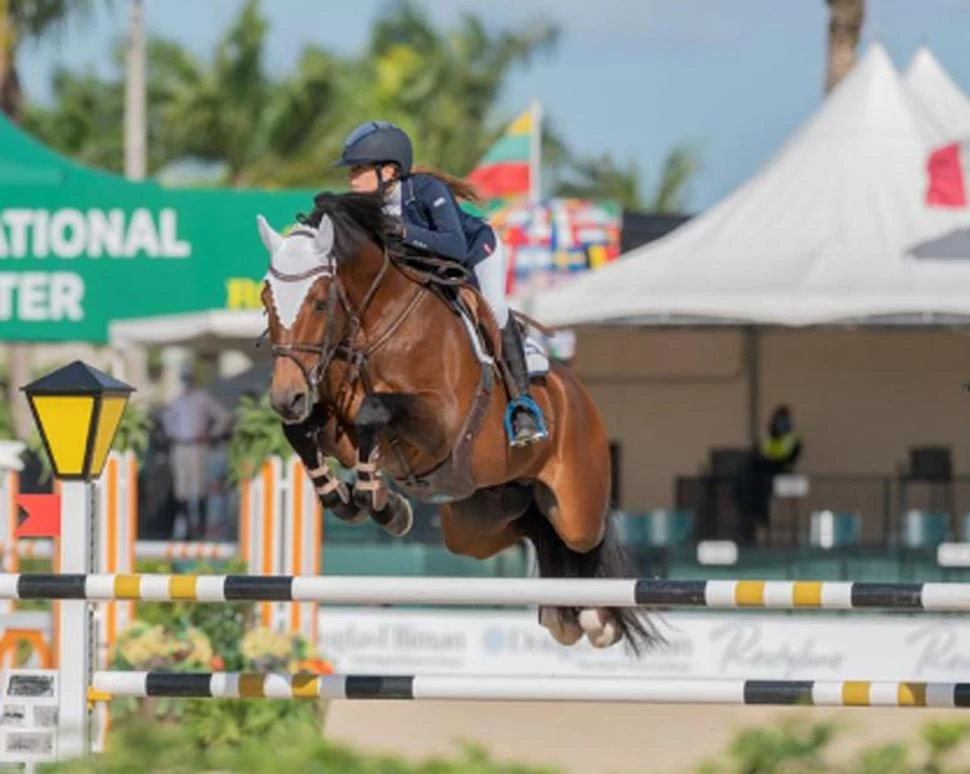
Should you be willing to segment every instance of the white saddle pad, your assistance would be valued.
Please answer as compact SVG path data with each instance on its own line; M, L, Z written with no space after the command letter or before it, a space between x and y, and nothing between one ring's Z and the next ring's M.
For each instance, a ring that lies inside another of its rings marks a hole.
M549 354L543 339L534 336L530 334L524 339L524 349L526 356L527 366L530 377L539 377L548 374L549 370Z

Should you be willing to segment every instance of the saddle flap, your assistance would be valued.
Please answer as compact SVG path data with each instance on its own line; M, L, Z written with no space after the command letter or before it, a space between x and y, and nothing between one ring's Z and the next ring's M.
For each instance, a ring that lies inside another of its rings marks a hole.
M442 299L463 321L470 337L479 363L484 367L490 366L502 356L501 332L490 306L482 294L466 281L471 279L467 269L453 261L424 257L408 256L396 261L399 268L415 281L426 286ZM530 378L541 378L549 373L549 350L540 332L528 329L522 339Z
M490 306L485 298L473 288L466 286L460 289L460 303L459 314L464 308L472 317L471 322L477 332L486 339L483 341L495 358L501 357L501 332ZM523 339L523 344L528 372L531 378L540 378L548 374L550 365L549 350L541 333L527 327Z
M481 342L492 356L497 359L502 355L501 334L496 320L487 302L481 294L474 288L466 285L458 288L458 308L459 314L470 316L470 321L476 333L481 337Z

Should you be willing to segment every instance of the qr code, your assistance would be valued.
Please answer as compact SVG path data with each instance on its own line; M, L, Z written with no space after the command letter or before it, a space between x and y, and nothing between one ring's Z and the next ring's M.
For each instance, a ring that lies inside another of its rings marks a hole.
M41 728L56 728L58 720L58 707L38 706L34 708L34 726Z
M27 715L27 708L23 705L15 705L5 704L2 709L2 717L0 717L0 724L9 727L20 727L26 725Z
M10 754L53 755L55 749L54 734L49 732L13 732L6 735L5 739L6 743L4 752Z
M49 675L12 674L9 678L6 692L8 696L27 697L54 697L54 677Z

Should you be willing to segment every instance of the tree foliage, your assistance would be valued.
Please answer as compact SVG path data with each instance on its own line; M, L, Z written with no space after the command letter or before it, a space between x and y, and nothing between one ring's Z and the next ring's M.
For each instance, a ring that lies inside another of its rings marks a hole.
M416 138L418 161L462 176L472 169L511 118L497 108L504 89L514 72L556 48L560 29L546 20L519 28L492 30L479 15L465 14L453 28L438 27L416 1L394 1L375 22L363 51L350 57L316 46L305 47L292 71L274 77L266 70L265 53L269 24L259 0L247 0L209 58L198 58L175 40L153 38L148 42L149 168L152 174L186 158L214 162L225 172L221 184L252 187L343 187L343 172L332 166L345 136L357 123L377 117L398 123ZM26 127L50 145L88 164L120 172L123 164L124 47L118 46L115 71L110 77L61 69L54 75L52 106L28 105L24 119ZM627 207L669 211L683 207L688 182L696 170L695 153L683 147L670 154L649 192L637 167L617 164L609 154L587 159L573 154L551 125L545 126L543 142L548 193L585 198L610 198Z

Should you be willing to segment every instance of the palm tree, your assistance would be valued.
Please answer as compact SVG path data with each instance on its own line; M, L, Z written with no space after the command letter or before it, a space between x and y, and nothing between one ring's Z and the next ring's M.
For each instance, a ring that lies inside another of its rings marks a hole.
M20 123L23 113L23 97L16 62L16 55L19 44L28 39L37 39L64 28L69 18L89 13L94 6L94 0L0 0L0 110L16 122ZM29 377L29 352L23 344L15 343L9 347L11 376L8 393L8 404L11 408L14 427L19 437L25 437L31 427L25 403L18 389Z
M266 152L241 175L245 184L342 185L342 173L332 167L344 137L355 124L376 118L397 122L416 139L418 161L461 174L472 168L502 129L488 122L502 88L514 66L527 65L533 55L554 44L559 30L545 23L522 32L488 32L479 18L467 14L453 31L435 27L416 3L405 0L394 4L375 23L364 56L343 61L322 50L310 48L304 54L294 75L277 85L269 106Z
M203 64L175 43L157 41L150 46L149 60L150 80L161 92L163 128L160 138L172 157L193 156L208 160L225 161L230 184L236 184L246 167L258 159L264 147L266 117L271 85L263 67L263 55L268 23L260 12L259 0L248 0L218 47L212 62Z
M662 166L660 177L646 205L647 211L661 214L684 213L687 206L686 200L690 183L700 168L699 154L694 148L687 146L679 146L671 150L667 155Z
M64 68L56 69L52 81L53 103L50 107L28 102L23 111L23 126L48 145L86 164L119 173L123 171L124 66L126 47L123 42L114 47L115 74L105 80L92 72L77 72ZM165 110L176 100L179 89L194 78L202 66L180 45L166 40L152 39L147 47L148 77L147 86L149 171L154 172L178 156L181 151L173 148L175 129L166 122Z
M59 69L54 73L52 86L54 108L28 103L24 107L22 121L24 128L47 144L88 165L121 173L123 158L123 131L120 119L124 109L123 87L120 81L106 82L91 73L75 73L66 69Z
M489 123L497 98L513 67L527 63L537 51L554 43L557 29L544 23L524 32L489 32L475 16L466 16L454 31L435 28L414 2L398 2L376 22L364 56L344 59L314 46L305 50L294 73L274 83L265 73L262 62L267 25L257 0L248 0L209 62L198 59L173 41L152 40L148 48L151 169L186 156L226 163L228 184L270 186L323 186L342 183L342 174L332 167L344 137L355 124L376 117L397 121L416 138L419 161L462 174L475 164L502 128ZM61 73L55 86L56 116L39 108L30 110L30 128L55 146L83 159L117 170L121 161L106 161L120 136L121 103L114 102L123 91L120 77L104 83L93 77Z
M487 129L497 100L515 66L527 66L534 56L555 46L560 30L554 23L538 22L520 31L489 31L480 17L466 13L454 30L438 30L414 1L400 0L375 24L366 56L360 64L360 78L374 87L357 91L356 105L350 111L356 120L381 115L398 120L420 140L419 160L462 174L473 168L496 136Z
M698 169L698 158L695 150L687 146L679 146L668 152L661 168L661 173L652 191L645 194L642 187L643 176L635 163L629 162L623 167L617 165L609 153L600 157L581 159L566 167L562 180L555 189L559 196L589 199L607 199L615 201L626 209L663 213L684 212L688 185Z
M17 46L25 40L36 39L61 31L71 18L89 14L95 6L95 0L0 0L0 110L17 122L22 118L23 98L16 63Z
M347 123L344 114L354 76L352 64L320 48L308 47L303 53L292 76L275 85L269 100L265 120L266 151L246 167L240 177L240 184L249 186L326 187L343 180L343 171L335 169L333 163L339 154Z
M865 15L865 0L826 0L830 10L828 38L827 72L825 86L825 94L829 93L852 68L855 62L856 54Z
M200 60L175 41L152 39L148 44L149 166L151 172L188 156L226 164L228 184L243 186L342 187L343 172L332 167L346 133L358 122L376 117L396 121L416 137L418 160L459 174L471 169L503 129L505 121L491 121L495 103L513 67L527 64L536 53L556 43L557 28L543 24L522 32L489 32L475 16L466 16L453 31L435 28L413 1L398 2L375 23L365 55L347 59L313 46L304 51L293 73L275 82L266 76L262 63L267 24L257 0L248 0L209 61ZM117 74L109 79L62 71L54 77L54 109L27 106L25 124L46 142L87 163L120 172L122 164L123 69L124 46L116 47ZM695 154L687 148L674 149L665 160L657 187L645 192L636 165L619 166L609 157L577 160L548 120L543 125L543 152L549 190L569 197L614 199L629 208L667 212L683 209L685 189L696 168Z
M617 165L610 153L601 156L580 159L573 163L570 170L571 178L560 183L556 194L564 197L590 199L609 199L617 202L625 208L638 210L643 208L643 198L639 171L635 163L629 162L623 167Z

